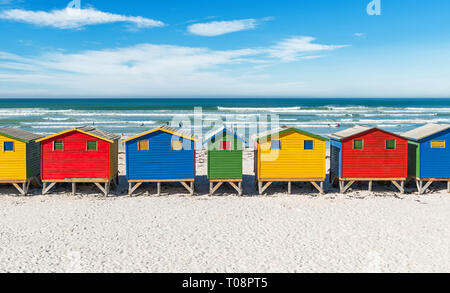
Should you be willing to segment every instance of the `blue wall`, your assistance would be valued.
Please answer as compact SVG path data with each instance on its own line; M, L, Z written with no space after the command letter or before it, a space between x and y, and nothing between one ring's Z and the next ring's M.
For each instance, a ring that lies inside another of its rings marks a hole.
M340 177L341 175L341 142L333 140L330 140L330 171L336 176Z
M127 179L130 180L175 179L195 179L195 165L194 142L187 139L183 139L183 151L177 151L171 150L171 142L174 136L170 134L162 131L159 131L140 137L131 141L126 142ZM149 140L149 151L138 151L138 141Z
M444 131L429 137L424 140L420 142L420 178L450 178L450 128ZM431 140L446 140L446 149L431 149Z

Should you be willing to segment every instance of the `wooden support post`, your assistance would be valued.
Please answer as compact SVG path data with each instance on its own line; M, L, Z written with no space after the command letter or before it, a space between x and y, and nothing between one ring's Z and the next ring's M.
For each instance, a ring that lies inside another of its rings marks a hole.
M242 196L243 194L242 182L240 182L238 183L239 191L239 196ZM449 182L449 194L450 192L450 180Z
M111 183L110 182L106 182L105 185L105 190L104 194L106 198L107 197L109 196L110 187Z
M262 195L262 186L263 182L262 181L258 181L258 189L259 195Z
M339 181L339 183L340 193L343 194L344 192L344 186L345 182L343 181Z
M238 195L241 195L241 191L242 192L240 187L238 187L234 182L230 181L229 183L238 193ZM240 186L240 184L238 185Z
M288 193L289 195L292 194L292 183L290 180L288 183Z
M72 182L72 196L75 196L76 192L76 183L74 182Z
M137 182L139 183L135 183L133 187L133 183L129 183L129 195L131 196L142 184L142 182Z
M421 181L420 180L416 180L416 184L418 191L419 194L422 194L421 185Z
M189 195L193 196L195 191L195 183L196 182L192 181L190 183L191 190L191 194Z
M368 186L368 191L371 192L372 192L373 188L373 181L369 181Z
M345 183L345 181L340 181L340 187L341 193L345 193L355 182L356 181L349 181L346 186Z
M321 194L325 194L324 187L324 181L322 181L320 182Z
M180 182L181 186L182 184L190 194L192 196L194 194L193 183L192 181L189 187L189 185L188 185L184 182Z
M320 194L324 194L323 187L323 182L321 182L321 186L320 186L315 182L312 181L311 184L318 190Z
M223 182L218 182L213 188L211 192L211 195L215 195L214 194L223 184Z
M18 190L21 195L24 196L25 194L25 187L21 188L17 183L12 183L14 187Z
M434 181L430 181L426 183L424 187L423 185L422 192L425 193L430 186L433 182Z
M161 182L157 182L157 196L160 196L161 194Z
M56 184L56 182L52 182L54 183L50 183L47 187L47 183L44 183L43 186L42 195L46 195Z
M273 182L267 182L265 186L262 186L262 189L260 194L264 193L265 189L266 191L269 186L270 188L270 184L271 186Z
M212 191L214 186L213 183L214 182L209 182L209 196L212 196L213 195Z
M450 179L447 183L447 190L449 194L450 192Z
M400 193L404 194L402 193L406 192L404 190L404 181L401 181L401 186L397 181L393 180L392 183L399 189Z
M132 183L129 182L128 185L128 195L131 196Z

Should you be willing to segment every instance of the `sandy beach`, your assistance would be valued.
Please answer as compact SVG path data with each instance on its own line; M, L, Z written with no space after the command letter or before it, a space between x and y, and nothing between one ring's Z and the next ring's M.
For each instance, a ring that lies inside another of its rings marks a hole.
M208 187L206 179L206 159L204 151L198 154L198 179L196 183L197 194L193 197L186 195L184 189L176 184L163 185L162 196L155 196L156 186L151 185L139 190L134 197L126 197L127 189L124 177L124 154L120 154L121 184L110 198L101 197L93 185L80 185L77 196L70 196L70 186L60 185L47 196L41 196L39 189L33 189L30 197L18 197L12 187L3 184L0 192L0 272L446 272L450 271L450 197L444 184L435 184L425 195L419 196L413 185L407 187L407 194L401 195L391 186L374 184L374 193L367 193L365 185L355 185L348 194L342 195L326 182L327 195L319 195L310 185L294 185L293 195L286 195L286 185L276 184L270 188L267 195L257 197L253 179L253 154L249 151L244 154L244 185L246 196L237 197L231 188L221 188L215 197L207 197Z

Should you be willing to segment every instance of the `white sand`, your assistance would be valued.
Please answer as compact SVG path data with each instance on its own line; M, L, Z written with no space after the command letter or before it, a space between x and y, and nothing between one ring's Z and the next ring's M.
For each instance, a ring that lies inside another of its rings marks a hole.
M0 272L450 272L450 197L443 184L437 185L426 195L418 196L411 186L407 195L396 194L391 186L374 185L375 195L357 188L346 195L332 193L322 196L308 186L294 188L295 195L282 194L286 187L279 184L269 189L269 196L232 196L232 189L221 189L216 197L208 198L206 177L200 177L198 184L199 196L191 197L176 193L185 191L177 185L164 185L162 197L145 196L145 188L135 197L118 196L107 198L100 197L95 188L88 185L80 187L78 196L70 196L70 187L62 185L45 197L39 196L39 190L33 190L34 196L25 198L11 195L15 189L2 185L0 199ZM252 175L251 153L246 152L245 174ZM201 152L198 172L205 175L205 155ZM253 194L257 191L247 177L245 188ZM119 192L126 194L126 186L122 181ZM332 192L338 191L326 184L326 188ZM150 192L155 193L155 186L150 186Z

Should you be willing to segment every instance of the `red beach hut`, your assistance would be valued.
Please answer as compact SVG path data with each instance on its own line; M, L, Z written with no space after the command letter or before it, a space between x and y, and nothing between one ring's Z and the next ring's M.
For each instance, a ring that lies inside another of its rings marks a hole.
M93 183L106 195L108 195L111 181L115 183L118 173L118 144L119 136L88 126L78 128L74 128L39 139L38 142L41 142L41 178L44 186L43 190L43 194L45 194L58 183L72 183L72 193L75 194L76 183Z
M372 190L372 181L391 181L403 194L404 186L408 172L408 139L396 134L385 131L380 129L361 126L356 126L330 135L331 141L331 151L330 178L332 181L339 180L341 194L350 188L353 183L357 181L369 181L369 190ZM349 181L346 186L346 181Z

